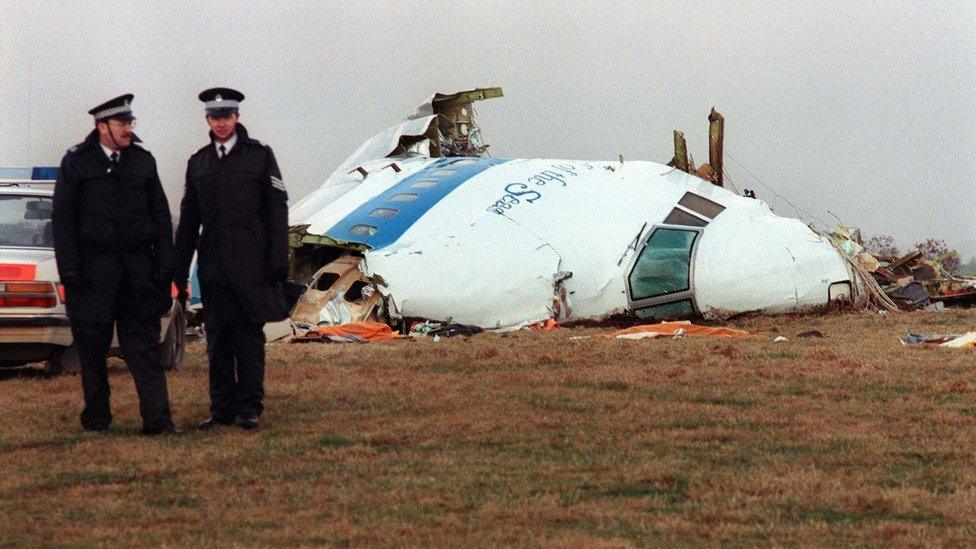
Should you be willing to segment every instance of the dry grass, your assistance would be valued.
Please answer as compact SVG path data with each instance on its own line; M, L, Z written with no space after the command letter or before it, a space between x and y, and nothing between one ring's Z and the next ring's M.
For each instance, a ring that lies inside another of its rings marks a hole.
M48 378L0 371L0 545L79 544L269 545L274 544L546 545L769 544L976 544L976 375L973 350L901 347L897 339L908 329L926 332L976 330L976 312L955 311L882 317L866 313L817 317L741 319L730 324L764 334L753 340L569 340L598 330L483 335L468 339L353 345L270 346L266 423L257 434L230 428L176 438L139 438L134 389L120 362L113 371L115 426L108 437L87 437L77 424L81 388L77 377ZM206 375L202 343L195 343L186 369L169 377L177 421L187 428L207 414ZM796 339L795 334L812 328L826 333L825 339ZM790 337L789 343L771 343L775 334Z

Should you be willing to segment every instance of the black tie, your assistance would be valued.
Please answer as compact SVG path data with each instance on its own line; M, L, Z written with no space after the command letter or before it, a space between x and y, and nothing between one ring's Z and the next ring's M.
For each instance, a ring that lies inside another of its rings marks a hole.
M117 165L118 163L118 159L119 155L118 152L113 151L110 157L111 163Z
M222 143L219 147L220 154L219 157L220 158L222 159L226 154L226 150L224 145Z

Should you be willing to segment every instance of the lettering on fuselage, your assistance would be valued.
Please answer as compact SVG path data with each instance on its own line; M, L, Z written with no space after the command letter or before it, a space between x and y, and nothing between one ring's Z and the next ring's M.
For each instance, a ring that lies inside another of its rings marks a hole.
M580 175L581 171L591 170L594 168L587 164L579 164L564 163L560 164L553 164L548 168L529 176L525 181L512 182L505 185L503 195L485 210L500 214L519 204L531 204L543 198L546 187L558 186L565 187Z

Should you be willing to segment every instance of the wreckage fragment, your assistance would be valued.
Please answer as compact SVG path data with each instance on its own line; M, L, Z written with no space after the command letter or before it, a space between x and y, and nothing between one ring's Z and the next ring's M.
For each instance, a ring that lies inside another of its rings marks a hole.
M714 174L714 180L715 184L721 187L723 186L723 153L724 131L724 117L712 107L708 119L710 124L709 129L709 164Z
M696 168L693 160L688 153L685 139L683 133L677 130L674 131L674 145L675 153L668 165L713 183L719 187L723 187L723 152L724 130L724 117L713 108L712 108L708 117L709 123L709 163ZM754 193L751 197L755 198Z

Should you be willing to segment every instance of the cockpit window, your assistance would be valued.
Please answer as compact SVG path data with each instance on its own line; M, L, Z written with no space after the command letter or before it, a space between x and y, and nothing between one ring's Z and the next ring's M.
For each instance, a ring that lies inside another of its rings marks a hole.
M680 200L678 204L707 218L713 219L723 212L725 207L722 205L690 192L686 192Z
M664 224L675 225L680 225L700 227L707 226L708 222L698 217L678 208L674 208L664 220Z
M0 195L0 246L53 248L53 233L52 220L53 202L51 198L44 196L10 195Z
M629 276L629 282L632 300L636 301L690 290L690 265L692 248L698 233L698 231L667 228L656 228L648 240Z

